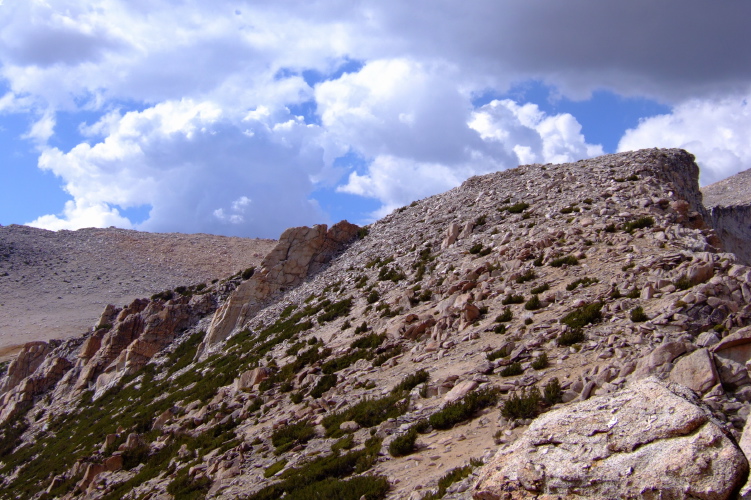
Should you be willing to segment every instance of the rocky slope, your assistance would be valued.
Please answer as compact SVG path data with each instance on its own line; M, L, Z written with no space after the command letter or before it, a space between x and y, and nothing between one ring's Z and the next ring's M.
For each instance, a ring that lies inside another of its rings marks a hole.
M704 203L708 210L710 222L723 242L726 250L735 253L744 264L751 265L751 206L751 170L747 170L733 176L703 188Z
M744 433L751 400L751 379L746 365L751 356L751 269L739 263L709 226L692 155L680 150L643 150L561 165L531 165L471 179L452 191L416 202L361 230L346 224L289 229L253 276L234 277L207 287L105 309L98 329L78 339L27 345L0 381L2 432L0 443L0 498L426 498L731 498L747 481L751 431Z
M27 342L79 336L91 327L106 304L124 304L138 298L183 285L193 285L224 277L258 264L275 243L271 240L233 238L201 234L192 235L145 233L111 228L53 232L29 227L12 225L0 227L0 361L4 360L2 352L13 351L15 346Z

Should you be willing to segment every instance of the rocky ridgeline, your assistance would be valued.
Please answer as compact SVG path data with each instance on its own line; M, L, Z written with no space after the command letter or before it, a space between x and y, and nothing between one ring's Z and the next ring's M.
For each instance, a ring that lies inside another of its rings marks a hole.
M747 170L736 175L703 188L704 203L708 210L710 222L717 233L722 239L726 250L735 253L740 260L746 265L751 265L751 249L747 243L751 238L751 170Z
M458 188L405 207L364 229L347 224L289 229L253 275L237 276L200 289L105 310L98 328L79 339L27 345L0 381L3 425L0 446L0 498L402 498L731 498L747 481L751 431L745 431L751 403L751 269L725 250L702 203L694 157L681 150L642 150L560 165L531 165L470 179Z
M24 226L0 226L0 360L4 359L2 349L30 341L79 336L90 327L107 303L126 304L137 298L180 286L204 283L259 264L261 260L276 243L270 240L235 238L201 234L170 234L148 233L111 228L53 232Z

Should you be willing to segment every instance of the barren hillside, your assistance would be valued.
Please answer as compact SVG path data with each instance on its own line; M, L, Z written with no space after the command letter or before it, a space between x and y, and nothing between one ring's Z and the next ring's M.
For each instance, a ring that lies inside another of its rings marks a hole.
M23 226L0 226L0 351L29 341L78 336L91 328L107 304L126 304L139 297L148 297L157 292L179 286L199 284L224 277L258 264L274 244L273 240L233 238L201 234L158 234L116 229L88 229L54 232Z

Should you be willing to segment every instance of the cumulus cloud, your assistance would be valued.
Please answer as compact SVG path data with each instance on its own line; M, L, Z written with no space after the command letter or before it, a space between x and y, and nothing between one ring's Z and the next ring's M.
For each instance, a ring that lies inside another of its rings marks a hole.
M127 227L130 223L120 216L117 207L124 209L146 205L151 206L148 219L135 228L153 231L211 232L221 228L224 234L276 237L284 227L320 222L325 217L315 203L307 200L313 187L307 176L322 165L322 150L312 140L310 129L292 117L258 115L266 120L247 119L240 128L224 118L221 110L211 103L185 100L163 103L143 111L109 116L89 129L107 135L92 146L83 142L66 153L54 147L44 150L40 158L40 168L51 171L65 180L65 188L74 198L60 217L47 216L34 221L34 225L47 228L74 227L85 221L101 220Z
M617 147L621 151L651 147L672 147L683 148L694 154L700 167L700 181L703 186L718 181L751 167L751 109L750 96L715 100L692 100L678 106L669 114L652 117L642 120L636 128L627 131Z

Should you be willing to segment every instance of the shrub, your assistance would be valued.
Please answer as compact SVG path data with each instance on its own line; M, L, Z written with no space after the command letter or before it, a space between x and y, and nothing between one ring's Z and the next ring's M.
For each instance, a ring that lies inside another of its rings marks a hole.
M369 294L366 299L368 304L372 304L380 300L380 295L378 291L374 289Z
M580 329L572 329L567 331L560 334L557 339L557 344L560 346L570 346L574 344L582 342L585 338L584 332Z
M684 275L683 275L677 279L674 283L675 287L681 290L686 290L693 287L693 285L689 279Z
M443 430L448 429L459 423L469 419L480 410L493 405L497 402L499 390L495 388L487 388L469 393L461 400L450 403L440 410L429 417L429 423L434 429Z
M613 224L611 223L605 227L604 231L608 233L615 233L616 229L615 224Z
M389 452L392 456L396 457L408 455L415 451L415 445L418 433L414 427L411 427L407 432L395 438L389 445Z
M314 427L310 425L308 421L303 421L283 426L274 431L271 437L272 443L275 447L278 454L288 450L297 445L306 443L315 436L315 432Z
M539 294L544 293L544 292L549 290L550 288L549 284L546 283L532 289L531 292L533 294Z
M493 328L493 332L497 334L505 334L507 330L507 328L505 324L498 324Z
M637 229L641 229L651 227L653 226L655 222L653 218L649 216L645 216L632 221L630 221L624 224L624 231L630 234Z
M579 263L577 258L572 255L556 258L550 261L549 265L553 267L561 267L565 264L571 266L576 265Z
M391 281L396 283L401 280L406 278L406 275L397 268L393 268L389 266L383 266L379 272L378 279L380 281Z
M402 392L408 392L418 385L424 383L428 381L430 377L429 373L425 369L421 369L416 372L407 376L398 384L392 389L391 394L398 394Z
M274 463L268 467L264 471L264 477L269 478L275 475L283 469L287 463L287 459L283 459Z
M512 395L509 399L504 402L501 412L502 416L509 419L533 418L539 414L541 397L539 390L535 388L531 388L528 392L525 387L521 393Z
M632 322L643 322L648 320L649 318L644 311L642 306L638 306L632 309L630 314L630 318Z
M347 298L338 302L332 303L324 307L323 313L317 317L318 324L322 324L326 322L332 321L340 317L349 315L352 305L352 298Z
M601 312L602 304L596 301L595 303L587 304L580 307L569 313L561 319L561 323L565 324L573 329L579 329L589 324L599 322L602 317Z
M352 342L350 346L351 348L374 349L381 345L386 338L386 334L378 334L372 333L368 335L357 339Z
M520 362L515 362L503 368L500 373L501 376L506 377L519 375L523 373L523 369Z
M532 368L536 370L540 370L545 368L549 366L548 358L546 353L541 353L531 364Z
M622 295L619 289L614 285L609 295L610 299L617 299L622 297Z
M481 226L485 224L486 224L486 215L480 215L475 221L475 226Z
M524 306L526 310L536 310L541 308L542 306L541 302L538 295L536 294L535 294L526 302Z
M497 359L506 357L510 354L509 353L506 347L490 352L486 354L486 359L489 361L493 361Z
M512 214L520 213L527 209L530 205L524 202L520 202L513 205L505 207L505 210Z
M636 287L633 288L633 289L629 291L626 295L627 298L635 299L640 297L640 290Z
M469 253L472 254L478 254L482 251L483 247L483 243L476 243L476 244L471 247L470 246Z
M348 434L343 437L334 443L331 447L331 452L336 452L344 449L345 450L351 449L354 445L354 434Z
M516 304L523 303L525 298L521 295L508 294L502 301L502 305Z
M357 237L358 239L362 239L366 237L369 233L369 227L367 226L363 226L358 229Z
M255 267L249 267L242 272L241 276L243 280L247 280L253 276L255 269Z
M354 333L356 334L360 334L366 332L368 329L367 322L364 321L362 324L355 328Z
M290 394L290 400L293 404L297 404L301 403L304 397L304 396L301 392L298 392Z
M323 419L322 424L327 430L327 435L334 437L344 434L338 427L343 422L352 420L358 423L362 427L372 427L381 423L389 418L395 418L405 413L408 407L408 400L403 398L401 394L390 395L377 399L366 399L342 411L335 413L329 415Z
M530 269L523 274L516 278L516 283L521 284L532 280L536 278L536 275L534 271Z
M445 497L449 487L455 483L461 481L469 476L475 467L481 466L483 464L481 460L471 459L469 465L452 469L439 479L438 484L438 491L434 493L431 493L423 497L422 500L435 500Z
M311 397L315 398L319 398L327 391L332 388L336 386L337 380L336 374L326 374L319 380L316 386L312 389L310 393Z
M504 309L502 313L498 315L495 319L495 322L499 323L508 322L512 320L513 318L513 314L510 308L508 308L508 307Z
M203 499L210 489L211 481L208 477L193 478L189 476L187 467L180 470L167 487L167 492L177 498L188 500L196 500Z
M562 395L562 390L559 382L557 378L551 378L548 382L543 389L543 399L546 405L551 406L561 401Z
M578 279L566 286L566 290L570 291L574 290L581 285L583 287L587 287L600 281L596 278L592 278L586 277L584 278Z

